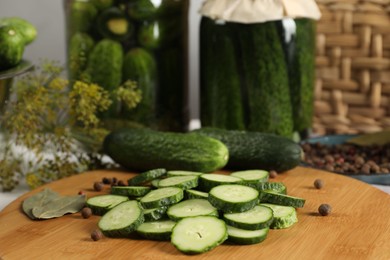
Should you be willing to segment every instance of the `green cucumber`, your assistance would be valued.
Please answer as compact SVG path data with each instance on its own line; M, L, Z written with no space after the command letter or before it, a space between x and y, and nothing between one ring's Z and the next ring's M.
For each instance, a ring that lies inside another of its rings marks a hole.
M175 222L171 220L158 220L160 221L146 222L142 223L137 229L136 232L142 237L150 240L169 241L171 237L172 230L176 223L177 222Z
M245 129L244 107L239 70L239 63L235 48L236 48L232 34L234 33L228 24L221 24L207 17L202 17L200 27L200 58L201 68L200 83L201 109L200 113L201 121L203 126L216 127L227 129Z
M174 227L172 231L171 240L172 244L180 251L186 254L198 254L203 253L209 251L213 249L224 242L228 238L227 229L225 222L213 216L198 216L194 217L189 217L181 219Z
M69 16L67 19L68 36L69 38L74 34L78 32L83 32L87 33L93 25L98 12L96 8L92 3L82 0L76 0L72 1L69 12Z
M297 197L287 195L278 193L271 191L261 191L260 198L261 198L261 202L263 202L280 205L284 206L288 206L296 208L301 208L303 207L305 203L305 199Z
M228 237L228 241L238 244L244 245L255 244L259 243L265 240L268 234L269 230L269 228L265 228L258 230L249 230L239 229L235 227L229 226L227 226Z
M98 15L97 20L97 26L98 30L102 37L107 38L118 41L124 41L129 38L130 38L134 30L134 26L127 18L125 12L118 7L111 7L104 10Z
M185 191L185 195L187 199L208 199L208 193L206 192L204 192L196 190L189 189Z
M121 195L123 196L138 197L146 195L147 193L151 191L151 189L150 187L142 186L112 186L111 189L111 194Z
M299 144L287 138L275 135L257 132L232 130L228 130L206 127L192 131L195 133L208 136L216 139L227 145L229 152L229 158L227 168L244 170L251 169L260 169L268 171L273 170L279 172L283 172L291 169L299 165L303 156L303 152Z
M154 188L159 188L159 182L163 179L158 178L160 179L155 179L150 182L151 186Z
M159 178L165 175L166 175L166 169L162 168L158 168L150 170L141 173L127 180L128 184L128 185L133 186L143 184Z
M261 203L260 205L268 207L272 209L274 218L272 223L270 226L271 229L284 229L290 227L296 223L298 222L298 220L296 210L294 207L284 206L266 203Z
M184 190L194 188L198 186L198 176L173 176L175 177L170 177L163 179L159 181L158 186L159 188L168 187L178 187L183 189Z
M131 200L122 203L116 206L108 212L99 220L98 225L99 228L105 236L112 237L127 237L141 225L144 221L142 209L137 201Z
M229 175L232 176L237 177L243 179L242 185L246 185L251 186L251 187L256 188L261 185L261 183L267 182L269 178L269 172L264 170L246 170L244 171L239 171L233 172Z
M37 35L37 30L35 26L28 21L22 18L18 17L2 17L4 18L0 18L0 26L5 26L10 25L14 27L22 37L26 46L32 43L36 39Z
M162 219L165 217L166 217L166 213L168 208L168 206L161 206L161 207L149 209L144 209L144 217L146 222L150 221L154 221Z
M89 55L94 46L94 41L92 37L85 33L75 33L70 40L68 51L68 72L70 80L81 80L81 73L86 69L88 62Z
M191 133L180 133L156 131L149 129L122 129L110 133L104 140L104 151L116 162L125 168L135 170L148 170L160 167L169 170L179 169L191 171L212 172L225 166L228 159L228 151L225 145L219 141L212 138Z
M199 176L205 173L200 172L190 171L174 170L170 170L172 171L168 171L167 174L168 177L179 176L189 176L187 175L195 176Z
M22 36L18 31L16 26L10 25L0 25L0 71L9 69L19 64L22 60L24 52L25 46L24 40Z
M255 207L247 211L238 213L224 213L223 218L227 225L229 225L240 229L251 230L256 230L265 228L270 226L273 221L273 211L269 208L264 206L256 205Z
M210 190L208 199L211 204L218 209L224 212L232 213L239 212L243 212L254 208L258 201L259 192L255 189L247 186L235 184L229 185L220 185L215 187Z
M186 200L178 203L169 207L167 213L168 217L173 220L177 221L183 218L189 217L200 216L214 216L218 217L218 210L213 206L210 203L207 199L189 199L191 200Z
M100 195L87 199L86 204L89 208L91 208L93 214L96 215L103 215L111 209L117 205L130 199L126 196L108 194L105 194L107 195Z
M204 174L200 176L199 177L199 189L206 192L210 191L212 188L222 184L238 184L242 182L242 179L237 177L226 175L220 174L216 174L210 173L212 174Z
M184 195L184 193L182 189L177 187L167 187L165 188L161 188L154 190L153 190L140 199L140 202L143 208L148 209L155 208L163 206L165 206L177 203L183 199Z
M272 191L276 193L285 194L287 194L287 187L281 182L265 182L258 185L257 189L260 191ZM261 194L260 195L261 197Z

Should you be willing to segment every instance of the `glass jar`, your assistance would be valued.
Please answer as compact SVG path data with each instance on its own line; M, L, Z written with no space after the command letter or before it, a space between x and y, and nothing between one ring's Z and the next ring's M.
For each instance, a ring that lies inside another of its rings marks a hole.
M188 45L188 16L189 0L64 0L66 17L67 61L68 77L72 80L83 80L98 84L111 93L128 80L136 81L141 93L141 101L135 108L129 109L114 100L109 112L104 114L104 118L129 120L154 129L170 131L185 131L188 126L188 63L187 59Z
M311 126L313 108L315 40L315 27L314 21L307 19L286 19L261 23L254 23L248 24L215 20L204 16L201 20L200 35L200 66L201 77L200 81L201 119L202 126L209 126L229 129L267 132L289 137L292 137L294 131L304 134Z

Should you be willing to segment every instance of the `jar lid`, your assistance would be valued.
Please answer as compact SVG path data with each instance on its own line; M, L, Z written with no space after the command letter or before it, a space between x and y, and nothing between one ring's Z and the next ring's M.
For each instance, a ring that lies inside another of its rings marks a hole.
M284 18L308 18L317 20L322 16L315 0L205 0L200 11L201 14L215 20L220 20L243 23L257 23L283 19Z

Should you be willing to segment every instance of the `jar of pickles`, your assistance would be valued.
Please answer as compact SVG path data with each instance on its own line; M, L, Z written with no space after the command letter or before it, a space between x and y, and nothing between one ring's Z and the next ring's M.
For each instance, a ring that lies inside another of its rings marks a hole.
M136 83L141 95L141 99L135 108L128 108L113 98L111 107L108 112L104 114L103 118L126 120L159 130L174 131L186 131L188 124L188 108L187 104L188 82L188 63L187 59L188 45L188 16L189 0L64 0L66 16L67 64L68 75L70 80L88 81L99 85L110 93L114 93L118 88L130 81Z

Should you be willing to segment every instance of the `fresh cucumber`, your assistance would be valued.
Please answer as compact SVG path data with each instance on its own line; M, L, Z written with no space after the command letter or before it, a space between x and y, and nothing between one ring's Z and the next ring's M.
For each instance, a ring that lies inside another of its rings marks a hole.
M232 185L220 185L215 187L210 190L208 199L212 205L218 209L228 213L243 212L251 209L258 203L258 199L259 193L256 189L242 185L234 184Z
M161 206L161 207L149 209L144 209L144 217L146 222L154 221L159 220L165 217L166 217L166 213L168 208L167 206Z
M163 179L158 178L160 179L155 179L150 182L151 186L154 188L159 188L159 182Z
M116 162L122 166L129 169L148 170L158 168L164 168L168 170L174 170L178 169L192 171L211 172L224 167L228 159L228 151L225 145L216 139L191 133L180 133L156 131L149 129L122 129L110 133L104 140L104 151Z
M142 223L136 230L138 234L144 238L152 240L165 240L169 241L171 237L172 230L176 223L177 222L175 222L171 220L159 220L161 221L146 222Z
M139 185L153 180L161 177L165 175L166 173L166 169L162 168L159 168L155 169L149 170L133 177L129 179L128 180L128 185L132 186L133 185Z
M287 187L281 182L263 182L265 183L260 183L257 188L260 191L271 191L282 194L287 194Z
M249 131L227 130L207 127L195 130L192 132L211 137L219 140L226 145L229 151L229 159L226 167L231 169L244 170L251 169L274 170L278 172L283 172L291 169L299 165L303 156L303 152L300 145L289 139L284 137L275 135L258 132Z
M163 179L159 181L158 186L159 188L168 187L178 187L183 189L184 190L194 188L198 186L198 176L173 176L175 177L170 177Z
M144 218L142 209L137 201L131 200L122 203L114 207L101 218L98 223L99 228L105 236L114 237L127 237L134 231L144 222Z
M226 175L220 174L216 174L210 173L212 174L204 174L200 176L199 177L199 189L206 192L210 191L212 188L222 184L238 184L242 182L242 179L237 177Z
M218 217L218 211L215 207L211 205L209 201L205 199L189 199L191 200L186 200L178 203L169 207L167 213L168 217L173 220L176 221L186 217L203 216L214 216Z
M146 195L151 189L150 187L142 186L112 186L111 189L111 194L126 196L133 197L138 197Z
M261 203L260 205L268 207L272 209L273 211L274 218L272 223L270 226L271 229L282 229L290 227L294 224L298 222L298 220L296 210L294 207L284 206L266 203Z
M225 222L213 216L198 216L194 217L189 217L181 219L174 227L172 231L171 241L174 246L180 251L186 254L198 254L206 252L211 250L216 247L222 243L228 238L227 229Z
M261 185L261 183L267 182L269 178L269 172L264 170L247 170L243 171L239 171L233 172L229 175L232 176L237 177L243 179L243 180L242 184L250 186L254 188L259 188L257 187Z
M174 204L182 200L184 196L184 193L182 189L177 187L164 187L166 188L161 188L154 190L153 190L140 199L140 202L143 208L147 209L160 207L169 205Z
M239 229L235 227L229 226L227 226L228 237L228 241L230 241L236 244L239 244L246 245L259 243L266 239L267 236L269 231L269 228L265 228L258 230L249 230Z
M200 172L190 171L174 170L170 170L172 171L168 171L167 174L168 177L179 176L189 176L187 175L195 176L199 176L205 173Z
M103 215L111 209L117 205L130 199L126 196L115 195L109 194L105 194L107 195L100 195L93 197L89 198L86 202L86 207L87 205L91 209L93 214L96 215Z
M224 213L223 218L226 224L240 229L251 230L257 230L269 227L273 221L273 211L269 207L257 205L250 210L244 212L238 213Z
M187 199L208 199L208 193L206 192L199 191L197 190L189 189L185 191L185 195Z
M261 191L260 198L261 198L261 202L263 202L280 205L284 206L288 206L296 208L301 208L303 207L305 203L305 199L297 197L287 195L274 192L270 191Z

